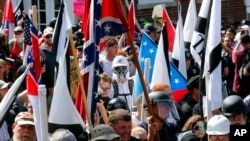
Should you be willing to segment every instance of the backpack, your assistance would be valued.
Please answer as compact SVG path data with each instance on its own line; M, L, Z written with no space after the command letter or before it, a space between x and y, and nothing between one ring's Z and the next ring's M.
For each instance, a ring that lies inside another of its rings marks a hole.
M114 98L118 97L119 93L119 90L117 81L114 79L112 79L112 83L114 90L114 97L112 98ZM132 95L133 91L134 83L133 79L128 79L128 82L130 94L122 94L125 95Z

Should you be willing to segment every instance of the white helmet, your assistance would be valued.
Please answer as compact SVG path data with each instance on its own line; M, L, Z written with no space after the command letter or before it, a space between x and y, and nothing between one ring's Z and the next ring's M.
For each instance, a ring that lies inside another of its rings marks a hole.
M123 55L119 55L115 57L112 64L113 77L120 79L127 78L129 77L129 73L128 68L129 68L129 64L126 58L127 57L121 56Z
M207 124L207 128L206 133L209 135L224 135L229 134L230 130L230 122L225 116L221 115L215 115L213 116L209 119L209 120Z

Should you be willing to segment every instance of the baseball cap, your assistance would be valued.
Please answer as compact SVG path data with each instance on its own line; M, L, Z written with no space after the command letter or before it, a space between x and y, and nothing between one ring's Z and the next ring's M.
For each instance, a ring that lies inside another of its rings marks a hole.
M245 30L249 31L247 30L249 30L249 26L247 25L243 25L239 28Z
M0 81L0 89L2 89L7 88L10 84L10 82L6 83L5 81L1 80Z
M51 27L46 27L43 32L43 36L46 36L50 34L52 35L53 33L53 28Z
M84 50L83 49L83 45L84 43L81 39L79 42L78 40L75 44L76 49L78 49L80 51Z
M187 60L191 60L192 58L192 56L190 50L186 49L185 50L185 59Z
M29 112L20 112L20 114L19 112L15 118L15 123L19 125L28 125L26 124L31 125L36 125L34 123L33 114Z
M198 88L199 86L199 80L200 76L198 75L191 77L188 82L187 85L187 89L190 90L195 89L193 88Z
M116 134L114 130L111 126L103 124L101 124L96 126L91 130L90 134L91 132L91 140L89 141L104 140L112 140L112 139L120 137L118 134Z
M56 130L55 130L50 137L50 141L77 141L73 133L66 129L61 128Z

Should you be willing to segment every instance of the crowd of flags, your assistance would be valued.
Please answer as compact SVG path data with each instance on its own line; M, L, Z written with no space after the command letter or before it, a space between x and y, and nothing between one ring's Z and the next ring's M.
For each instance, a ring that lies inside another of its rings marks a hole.
M144 73L144 67L145 60L150 59L150 63L149 74L147 82L148 91L155 84L160 83L164 83L169 85L176 101L181 101L183 97L187 94L187 77L185 65L185 48L190 50L194 58L198 63L202 70L201 79L205 81L207 88L202 94L207 98L202 101L212 106L203 107L206 115L212 110L220 107L222 101L222 97L217 97L221 95L220 83L221 73L220 50L220 40L221 0L203 0L198 17L196 15L195 0L191 0L189 6L184 27L181 15L181 3L178 1L178 21L175 29L166 10L163 6L162 17L162 30L158 46L153 42L147 34L142 31L141 45L138 57L140 68ZM72 24L69 18L68 10L63 0L58 14L53 37L53 51L57 57L56 61L59 63L57 78L48 120L50 133L62 126L69 128L75 134L80 134L73 129L83 129L86 124L93 124L96 110L98 79L98 73L99 52L103 50L103 45L107 40L123 33L128 32L133 36L135 29L135 18L134 1L132 0L130 5L127 20L122 6L119 0L103 0L102 3L98 0L85 0L83 16L84 24L81 29L85 36L83 55L85 59L80 69L82 76L81 80L85 89L81 89L79 84L76 95L75 104L71 99L69 90L67 74L67 59L64 57L67 53L68 47L70 43L70 37L68 34ZM14 82L14 86L18 87L20 82L26 77L28 95L33 105L39 105L38 97L39 93L38 88L40 83L41 73L38 31L27 14L24 18L21 13L23 9L23 1L21 0L17 7L13 11L12 0L7 0L4 9L1 30L8 34L10 38L13 37L13 31L17 20L23 18L25 22L24 31L24 43L25 47L24 52L26 55L24 59L27 66L25 73ZM143 92L140 80L137 73L135 77L134 93L133 98L135 99ZM14 87L9 90L5 99L11 99L12 103L16 96ZM11 103L0 102L0 113L6 113L6 108L2 108L11 105ZM179 61L179 66L174 66L169 60L173 58ZM40 128L39 117L39 112L35 112L36 124ZM41 110L39 106L34 106L36 111ZM83 99L83 94L86 96L87 104ZM0 116L0 124L4 117ZM38 140L42 140L41 136ZM88 120L87 116L91 117ZM86 121L91 119L91 122Z

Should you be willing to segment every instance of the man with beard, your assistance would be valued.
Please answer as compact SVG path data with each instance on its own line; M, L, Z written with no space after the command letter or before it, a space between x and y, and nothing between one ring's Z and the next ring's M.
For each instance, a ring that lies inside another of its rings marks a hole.
M12 141L36 141L36 137L35 126L33 118L33 114L28 112L21 112L16 116L15 121L15 123L13 125L13 136L11 140Z
M49 27L48 27L46 28L45 28L43 33L44 45L41 47L40 52L41 54L44 58L46 70L42 75L42 83L45 84L45 85L47 89L47 93L49 97L52 97L53 93L54 86L55 70L56 61L52 51L53 42L52 38L53 32L53 28ZM49 104L50 103L50 99L48 99Z
M245 125L246 123L246 115L247 109L246 105L245 105L243 100L240 96L236 95L232 95L230 96L229 96L223 100L222 109L222 113L227 117L230 122L230 125Z

